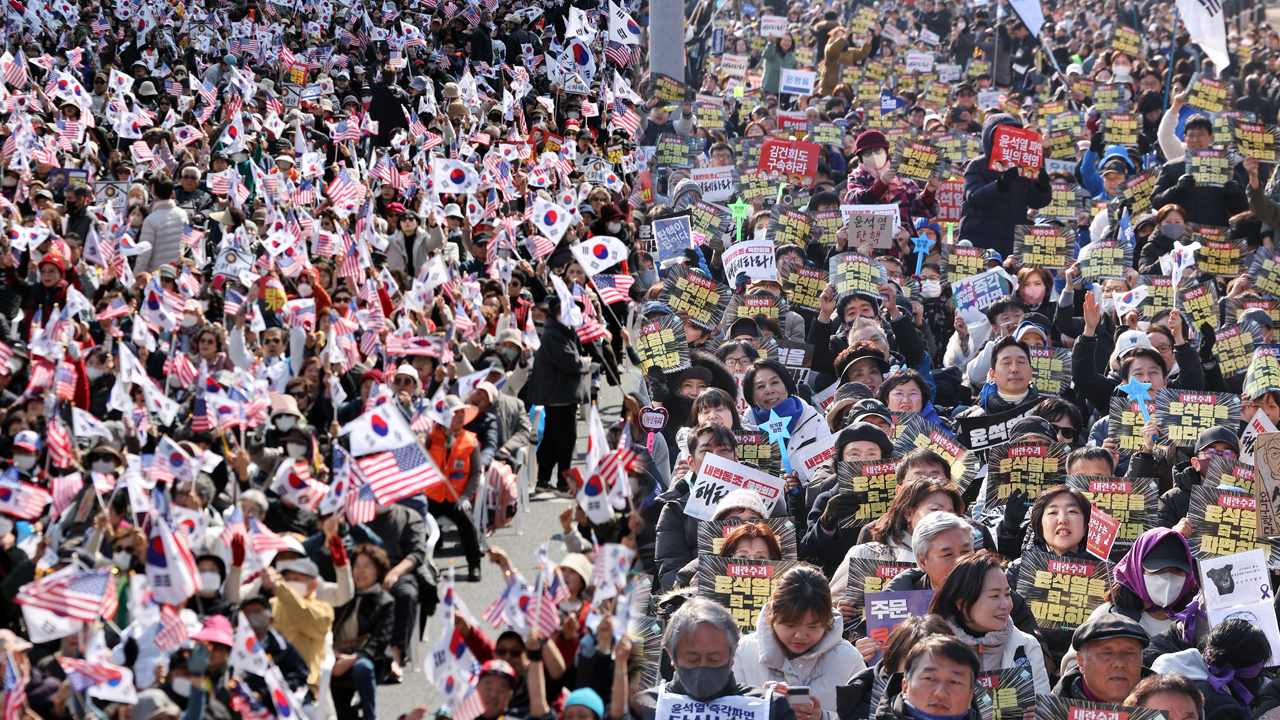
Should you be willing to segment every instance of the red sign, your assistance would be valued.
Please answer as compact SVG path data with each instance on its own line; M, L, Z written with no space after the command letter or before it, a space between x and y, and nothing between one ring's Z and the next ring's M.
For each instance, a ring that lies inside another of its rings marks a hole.
M1055 561L1048 562L1048 570L1053 573L1081 576L1088 576L1090 573L1090 566L1082 563L1065 561Z
M1107 514L1104 510L1095 505L1092 509L1087 538L1087 549L1090 553L1103 560L1108 559L1112 547L1117 537L1121 522Z
M1037 176L1043 160L1043 149L1039 133L1032 130L1006 125L996 127L993 137L993 148L989 165L990 169L1001 171L1011 166L1021 167L1023 176L1033 178Z
M791 183L812 188L816 174L820 149L817 144L798 141L791 141L774 138L765 138L761 146L761 155L758 168L760 172L776 179L784 179Z
M1256 502L1255 498L1249 497L1241 497L1235 496L1219 495L1219 503L1220 507L1250 510L1256 510Z
M741 565L729 564L726 569L726 574L731 577L764 578L772 577L773 567L770 565L763 565L759 566L751 565Z
M939 184L935 196L939 206L938 222L958 222L960 218L961 207L963 196L964 183L962 179L950 179Z

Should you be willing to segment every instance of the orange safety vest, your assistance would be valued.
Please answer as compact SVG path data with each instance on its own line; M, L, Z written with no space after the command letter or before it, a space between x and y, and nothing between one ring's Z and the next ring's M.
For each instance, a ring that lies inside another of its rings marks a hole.
M442 429L438 425L432 432L430 438L431 442L430 451L433 460L453 490L448 490L441 484L436 484L429 487L426 493L428 498L437 502L453 502L460 497L467 484L471 469L471 456L478 446L478 439L473 432L463 429L457 434L446 459L445 453L446 437Z

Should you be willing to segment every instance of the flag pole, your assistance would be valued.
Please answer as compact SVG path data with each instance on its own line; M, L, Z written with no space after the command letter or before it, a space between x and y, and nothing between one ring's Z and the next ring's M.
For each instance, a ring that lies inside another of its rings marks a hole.
M1169 105L1172 86L1172 55L1176 47L1177 31L1178 22L1180 17L1180 9L1175 5L1175 18L1171 35L1170 49L1167 57L1166 66L1167 83L1166 92L1164 95L1162 113L1168 109Z

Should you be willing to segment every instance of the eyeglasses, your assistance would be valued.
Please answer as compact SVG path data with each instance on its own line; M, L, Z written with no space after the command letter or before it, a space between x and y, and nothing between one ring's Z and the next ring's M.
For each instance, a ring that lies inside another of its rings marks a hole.
M753 363L753 358L743 357L741 358L726 358L724 362L726 366L732 369L737 368L744 368L748 367Z
M1220 456L1229 460L1237 458L1237 452L1227 449L1228 450L1218 450L1211 448L1207 448L1201 451L1201 454L1210 457Z
M412 378L404 377L397 377L394 381L395 386L411 386L416 384Z
M920 400L923 397L919 391L895 391L890 395L890 399L900 402L912 402Z
M206 344L212 345L216 345L216 339L211 337L207 337L199 339L199 344L203 345Z
M283 344L284 340L278 337L273 337L264 339L263 344Z
M108 82L104 79L95 79L92 84L99 85L104 85Z
M290 393L289 395L298 401L304 401L307 399L307 395L304 393Z
M523 649L495 648L493 652L493 655L498 658L515 658L520 656L524 653Z

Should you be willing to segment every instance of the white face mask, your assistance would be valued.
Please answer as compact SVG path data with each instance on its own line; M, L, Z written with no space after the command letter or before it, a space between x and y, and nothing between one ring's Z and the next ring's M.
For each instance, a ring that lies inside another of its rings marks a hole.
M301 597L305 597L307 595L310 583L298 581L286 581L285 584L294 589L297 594Z
M105 374L105 370L101 368L91 367L86 367L86 373L87 377L91 382L100 379Z
M303 444L295 443L286 443L286 453L291 457L297 458L302 456L306 452L307 446Z
M921 293L924 298L936 298L940 296L942 292L941 284L940 280L932 280L930 279L921 281Z
M1104 314L1110 314L1115 312L1115 300L1111 297L1104 297L1101 304L1101 309Z
M299 284L297 288L299 295L303 297L310 297L312 294L312 289L311 285L307 284Z
M118 552L113 555L112 561L114 566L122 571L126 571L131 567L132 559L132 555L124 552Z
M607 223L608 232L615 233L619 232L622 226L621 222L611 222Z
M864 156L864 161L871 169L882 169L888 162L887 152L882 149L877 149L871 151Z
M221 583L221 576L216 572L201 572L201 578L203 589L203 594L210 596L216 594L220 587Z
M24 472L29 471L36 465L36 457L33 455L22 454L24 455L14 455L14 465Z
M291 414L278 417L275 421L275 427L282 432L286 432L294 428L297 423L297 418Z
M198 319L194 316L188 315L183 315L182 326L185 328L191 328L195 327L198 323Z
M1128 82L1132 80L1132 67L1127 65L1117 65L1113 67L1114 77L1118 82Z
M93 472L108 474L113 474L115 471L115 463L110 460L97 460L92 463L91 468Z
M171 681L171 686L175 694L185 698L190 696L192 685L192 681L187 677L174 677Z
M1180 597L1181 591L1185 583L1185 578L1169 573L1155 575L1144 575L1144 583L1148 594L1154 604L1163 608L1169 607Z

